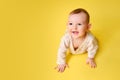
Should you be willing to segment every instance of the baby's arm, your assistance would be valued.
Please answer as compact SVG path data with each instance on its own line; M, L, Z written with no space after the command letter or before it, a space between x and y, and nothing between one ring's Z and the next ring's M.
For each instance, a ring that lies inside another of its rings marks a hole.
M94 40L90 40L92 41L90 42L87 50L88 52L88 57L86 61L87 64L90 64L91 68L95 68L96 66L96 64L94 60L94 57L97 51L98 47L98 45L96 39L92 39Z
M61 40L60 46L58 50L57 61L57 66L54 68L58 70L58 72L64 72L65 68L69 66L68 65L66 62L66 53L68 46L68 42L69 44L68 40L69 39L64 36Z

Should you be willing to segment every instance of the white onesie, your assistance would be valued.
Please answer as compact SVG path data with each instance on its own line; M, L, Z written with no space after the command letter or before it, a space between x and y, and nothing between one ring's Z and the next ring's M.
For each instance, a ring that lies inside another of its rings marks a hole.
M64 33L66 34L62 37L59 49L58 50L57 60L57 64L65 64L66 62L66 52L69 48L70 53L75 54L81 54L87 51L88 53L88 57L90 58L94 58L95 55L98 48L97 40L95 38L90 31L88 32L87 33L86 37L81 45L75 50L74 49L72 39L69 33Z

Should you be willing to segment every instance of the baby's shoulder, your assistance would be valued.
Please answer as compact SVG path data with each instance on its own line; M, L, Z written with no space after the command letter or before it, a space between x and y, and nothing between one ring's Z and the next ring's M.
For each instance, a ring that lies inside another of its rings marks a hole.
M98 42L98 41L94 35L92 34L94 33L88 32L87 37L88 42Z
M94 40L95 38L95 36L90 32L87 33L87 38L91 40Z
M88 32L88 42L91 43L91 42L94 43L98 43L98 41L94 35L90 32Z

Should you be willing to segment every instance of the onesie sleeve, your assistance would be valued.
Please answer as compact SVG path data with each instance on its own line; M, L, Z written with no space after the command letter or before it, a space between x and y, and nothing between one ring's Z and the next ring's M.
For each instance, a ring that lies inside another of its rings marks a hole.
M89 59L90 58L94 58L94 57L96 53L98 48L98 44L96 39L95 38L91 40L88 46L88 50L87 48L88 54Z
M68 38L69 37L63 36L61 40L60 45L58 50L57 59L57 64L65 64L66 62L66 52L68 48L69 43Z

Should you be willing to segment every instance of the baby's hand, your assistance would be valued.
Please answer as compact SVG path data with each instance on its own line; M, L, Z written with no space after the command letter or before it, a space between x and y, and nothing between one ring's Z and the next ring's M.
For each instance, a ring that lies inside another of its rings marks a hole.
M86 63L89 64L90 64L91 68L95 68L96 67L96 63L95 63L93 58L87 58Z
M64 72L65 68L68 67L69 68L68 64L59 64L54 68L58 70L58 72Z

